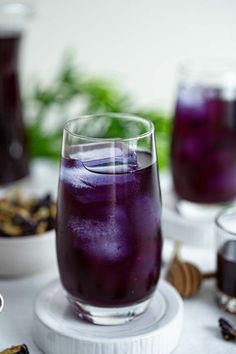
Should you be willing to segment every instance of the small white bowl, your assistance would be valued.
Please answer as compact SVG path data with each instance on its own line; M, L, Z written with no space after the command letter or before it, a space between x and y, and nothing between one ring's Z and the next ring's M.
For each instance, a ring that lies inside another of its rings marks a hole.
M42 270L47 267L56 263L55 240L55 230L51 230L39 235L15 237L0 237L0 277L16 277L23 276L38 272Z

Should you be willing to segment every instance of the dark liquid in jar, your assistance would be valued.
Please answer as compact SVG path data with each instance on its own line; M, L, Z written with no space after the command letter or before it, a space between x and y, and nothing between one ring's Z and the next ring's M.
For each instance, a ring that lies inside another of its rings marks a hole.
M218 289L227 295L236 298L236 240L229 240L224 243L218 252L217 263L217 277Z
M18 72L18 55L21 37L20 33L16 33L0 32L0 163L1 167L0 178L0 185L5 185L15 181L24 177L28 174L28 159L26 145L26 138L22 114L22 106L20 94L20 90Z

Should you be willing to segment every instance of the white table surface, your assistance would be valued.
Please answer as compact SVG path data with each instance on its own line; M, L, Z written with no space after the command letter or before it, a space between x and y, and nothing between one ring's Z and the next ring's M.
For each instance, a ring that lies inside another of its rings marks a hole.
M236 316L226 314L218 308L215 302L215 285L213 280L205 281L197 296L193 298L184 301L184 325L180 342L174 354L236 354L236 343L231 343L223 341L218 326L218 321L219 317L223 316L227 318L236 326ZM57 267L56 262L51 268L39 274L17 279L0 279L0 292L3 296L5 301L5 305L3 310L0 314L0 351L12 345L24 343L28 345L31 354L37 354L41 353L34 344L31 332L33 308L36 295L47 283L58 276ZM184 246L181 253L183 259L194 262L203 270L208 271L214 269L215 257L213 249L203 249ZM172 251L172 246L171 241L165 241L164 261L170 260ZM36 172L39 179L41 174ZM51 181L54 179L51 173Z

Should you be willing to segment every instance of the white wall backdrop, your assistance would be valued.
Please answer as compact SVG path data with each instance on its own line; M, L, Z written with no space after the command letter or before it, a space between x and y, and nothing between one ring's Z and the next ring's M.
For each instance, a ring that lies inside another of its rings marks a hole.
M68 49L74 49L76 59L88 73L98 73L116 79L123 87L132 92L140 105L147 104L160 107L168 112L172 108L175 85L177 64L184 59L204 56L209 57L231 57L236 59L236 0L32 0L36 11L35 17L32 19L24 49L24 72L25 82L28 87L34 78L39 77L43 80L47 80L52 77L60 63L63 53Z

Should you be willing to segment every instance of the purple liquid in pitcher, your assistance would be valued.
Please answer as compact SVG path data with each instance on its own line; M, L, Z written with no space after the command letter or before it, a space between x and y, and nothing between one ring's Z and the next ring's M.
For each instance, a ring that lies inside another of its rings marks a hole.
M232 201L236 196L236 92L228 92L221 89L197 86L190 87L180 87L175 115L172 142L171 154L172 170L174 187L176 192L179 197L192 202L209 204L227 202Z
M69 294L82 302L104 307L129 305L143 301L151 295L155 289L160 274L162 241L160 226L160 215L161 211L160 192L156 164L151 164L151 155L143 152L129 154L124 164L124 156L116 157L114 165L109 158L100 158L85 162L75 158L62 159L59 187L57 237L57 252L59 268L63 287Z
M21 34L17 33L0 32L0 163L1 167L0 180L0 185L4 185L17 180L27 175L28 173L28 158L26 148L26 140L22 114L22 109L18 73L18 56Z

